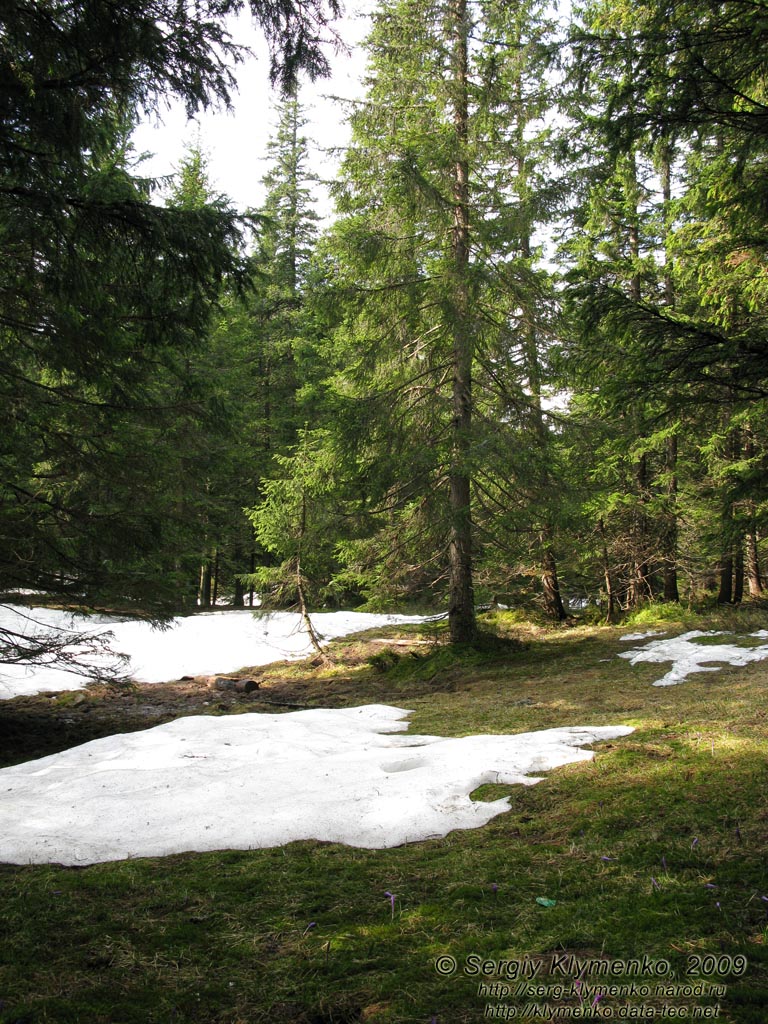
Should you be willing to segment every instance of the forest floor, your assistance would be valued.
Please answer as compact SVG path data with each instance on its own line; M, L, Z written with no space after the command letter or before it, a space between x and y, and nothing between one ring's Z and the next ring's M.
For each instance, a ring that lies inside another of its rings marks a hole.
M290 711L310 707L343 707L351 704L391 702L392 686L387 671L399 660L416 665L444 646L442 631L427 629L427 637L419 630L391 626L333 642L323 657L315 656L302 661L288 660L214 676L202 675L160 683L92 684L81 690L50 692L0 701L0 767L38 758L102 736L149 728L185 715ZM256 683L256 688L247 692L216 688L215 679ZM423 691L423 679L403 689L403 693ZM428 672L433 680L436 670L434 666Z
M768 661L697 675L674 687L652 687L665 666L629 663L617 655L631 645L621 639L629 627L572 625L555 629L497 612L483 622L500 639L458 654L444 644L444 626L398 627L333 642L325 656L226 674L259 684L249 693L214 689L208 677L22 697L0 703L0 748L3 766L29 760L94 738L149 727L183 715L265 712L384 703L412 709L410 732L442 735L525 732L565 725L633 725L633 735L599 746L594 761L559 767L534 787L482 786L474 799L510 798L510 810L483 828L389 850L360 850L329 843L303 842L273 849L128 860L83 869L0 865L0 1024L167 1024L350 1024L354 1022L461 1024L492 1018L716 1019L733 1024L765 1024L768 1004ZM742 635L768 625L768 613L757 611L662 621L647 614L638 628L680 633L689 628L724 629Z

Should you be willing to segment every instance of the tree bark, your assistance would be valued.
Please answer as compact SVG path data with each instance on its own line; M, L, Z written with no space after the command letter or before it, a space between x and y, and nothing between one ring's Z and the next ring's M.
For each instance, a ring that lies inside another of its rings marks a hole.
M614 621L616 616L616 605L615 590L611 573L608 549L605 532L604 520L600 519L598 523L598 530L600 534L602 551L603 569L607 601L606 622L610 623Z
M733 594L732 598L734 604L741 604L743 600L744 584L744 560L743 545L740 541L734 550L733 561Z
M764 589L759 559L758 538L756 519L756 503L752 498L746 501L746 508L748 515L748 522L745 533L745 569L748 586L748 590L750 598L758 598L762 596ZM754 437L751 429L747 426L744 432L744 456L751 461L755 455Z
M668 437L666 452L667 493L668 505L663 526L663 596L665 601L678 603L680 599L677 572L677 556L678 534L677 509L678 482L677 475L678 443L676 435ZM663 285L664 303L671 308L674 304L675 298L672 271L672 264L668 244L673 228L672 197L672 170L673 144L667 139L661 144L659 166L662 193L663 245L665 251Z
M664 301L666 305L672 306L675 300L672 273L672 262L669 251L668 242L673 232L674 215L672 211L672 175L673 143L665 139L660 150L659 170L662 193L663 244L665 252L663 286Z
M663 595L665 601L678 603L680 599L677 574L677 544L678 540L677 503L678 482L676 473L678 452L677 439L674 435L668 438L666 456L666 469L668 477L667 490L668 506L663 527Z
M306 496L302 494L301 516L299 542L295 562L295 573L298 599L301 618L312 645L321 656L325 657L321 644L320 638L315 629L309 614L305 598L304 585L304 579L302 573L302 551L303 541L306 529Z
M653 594L650 579L648 556L648 519L645 509L649 491L647 457L643 454L635 465L635 477L638 505L633 515L630 561L630 577L628 601L630 607L637 607L645 600L652 598Z
M548 615L558 622L564 621L567 617L561 596L555 558L551 548L544 545L542 563L542 579L545 607Z
M640 217L638 207L638 180L636 154L633 148L629 155L628 179L626 187L628 204L628 214L629 218L628 231L629 252L634 266L629 282L629 295L633 301L639 303L642 297L642 288L640 276L637 272L640 256Z
M547 459L549 439L542 407L542 377L534 315L530 314L524 328L524 354L528 384L531 394L534 442L538 446L541 463L541 479L539 484L542 494L550 492L551 482ZM551 544L554 531L551 523L547 521L539 536L539 542L544 603L547 614L559 623L568 618L562 600L556 561ZM531 259L531 245L529 229L525 229L521 238L521 255L526 261ZM518 160L518 174L523 181L525 174L525 161L522 154L524 142L521 119L520 131L518 139L521 154ZM518 101L522 109L522 96L518 94Z
M733 559L731 550L729 549L723 555L720 562L719 571L719 590L717 600L718 604L728 604L732 603L733 597Z
M451 273L453 288L452 331L452 449L449 473L450 533L450 577L449 628L451 643L468 643L476 639L477 632L474 603L472 556L471 483L469 466L472 434L472 383L473 341L470 320L470 279L469 171L467 152L469 121L468 96L468 21L467 0L452 0L453 119L456 154L453 175L453 223L451 243Z
M214 553L214 561L212 575L212 590L211 603L214 608L217 604L218 599L219 577L219 569L220 559L219 550L217 546Z
M207 559L201 566L199 590L198 595L198 603L200 607L206 608L210 608L211 602L212 569L210 559Z
M723 498L721 517L721 545L722 555L719 567L720 586L717 600L719 604L734 603L737 594L743 590L743 558L741 554L743 546L741 532L737 524L732 493L727 488ZM727 441L725 457L729 462L734 462L742 456L742 440L738 430L733 430Z
M653 596L650 574L648 543L649 526L646 508L649 497L650 486L647 456L643 453L633 467L637 505L632 514L629 560L629 582L627 598L629 607L636 607ZM628 282L628 293L633 302L640 303L642 299L642 281L639 271L641 251L641 242L638 175L636 154L633 148L628 155L625 185L628 248L632 266ZM637 434L641 436L641 422L637 423Z
M747 531L746 540L746 572L750 597L757 598L762 596L764 588L759 560L757 530L753 521Z

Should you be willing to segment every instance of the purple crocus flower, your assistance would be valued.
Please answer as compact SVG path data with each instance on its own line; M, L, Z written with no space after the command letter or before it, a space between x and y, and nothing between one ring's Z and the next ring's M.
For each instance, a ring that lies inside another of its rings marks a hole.
M394 916L395 902L396 897L390 891L385 891L384 895L388 897L390 901L391 909L391 913L392 917Z

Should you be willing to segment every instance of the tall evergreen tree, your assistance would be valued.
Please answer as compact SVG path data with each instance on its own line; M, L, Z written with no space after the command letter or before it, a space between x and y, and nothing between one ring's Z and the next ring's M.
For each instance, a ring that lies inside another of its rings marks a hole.
M467 642L476 636L473 571L480 550L473 524L477 470L489 471L485 451L498 451L490 409L499 409L498 390L509 394L522 386L519 370L511 382L505 375L533 337L515 310L534 308L537 283L531 268L531 231L544 205L542 195L532 195L523 149L533 117L520 98L536 76L540 28L534 3L514 11L501 4L474 5L463 0L405 0L383 6L373 22L367 97L352 117L353 139L337 194L341 217L331 249L347 305L337 342L344 353L337 388L358 410L349 414L358 434L356 453L371 509L387 510L399 544L408 535L426 538L421 557L412 550L407 564L430 565L435 586L447 579L450 632L453 642ZM521 67L512 56L523 50L529 62Z
M127 139L139 111L160 107L167 96L181 97L190 112L214 102L227 102L234 82L233 65L245 56L226 34L223 17L243 7L241 0L120 0L106 5L98 0L9 0L0 11L0 550L0 572L4 589L32 588L91 602L135 600L156 611L166 605L167 589L159 585L155 556L169 518L153 484L164 472L160 439L178 404L168 402L170 379L185 387L185 357L207 337L211 310L226 281L245 279L237 214L225 205L195 208L152 203L152 187L132 167ZM319 39L337 7L335 0L298 0L294 3L254 0L250 6L273 47L272 77L291 84L300 67L317 74L328 69Z
M764 247L765 219L757 192L767 142L761 122L762 71L758 56L762 27L752 6L725 2L706 12L691 4L590 4L575 35L576 77L583 87L573 113L579 129L603 155L603 167L592 166L592 178L614 183L616 200L642 213L635 234L628 220L623 230L629 250L623 276L616 261L593 248L591 267L582 264L582 285L573 293L581 322L581 363L598 373L590 379L623 427L624 451L638 457L634 507L641 512L645 547L661 566L663 585L650 588L672 600L678 595L676 547L680 539L680 496L707 505L707 488L722 491L718 504L719 543L703 528L688 553L691 579L706 577L698 565L719 546L720 600L738 599L744 541L748 534L754 587L758 591L756 472L763 440L750 445L749 471L741 457L743 423L754 420L766 394L765 327L759 298L764 279L757 270ZM617 177L619 167L644 167L660 200L655 205L633 199L642 180L635 172L634 185ZM606 205L593 190L591 209L605 216ZM688 523L705 521L693 505L684 510ZM741 528L737 509L749 509L749 525ZM626 415L628 409L643 409L644 424ZM680 465L692 476L681 480Z
M266 453L282 454L296 441L300 415L296 407L296 392L302 383L300 365L305 351L306 302L312 257L317 239L319 218L315 210L314 186L318 179L310 169L310 141L304 132L307 122L298 95L295 91L275 104L277 119L276 131L267 145L268 170L262 181L266 195L258 214L260 223L253 263L258 282L255 296L249 302L248 311L253 339L253 354L258 359L261 384L261 420Z
M276 103L277 127L267 146L269 168L262 181L267 195L258 212L257 244L253 256L253 270L257 284L255 291L238 309L252 385L248 402L250 431L256 442L251 451L258 470L245 502L258 544L250 584L258 587L266 603L299 604L306 615L307 602L314 596L306 571L313 561L308 549L312 517L311 478L308 449L302 433L308 413L303 407L300 392L311 381L315 368L311 352L312 316L308 309L313 282L312 262L319 218L315 210L314 185L317 179L310 169L310 142L304 132L307 121L296 89ZM298 520L289 528L281 528L294 512ZM318 552L327 546L315 543ZM292 509L292 498L300 503Z
M309 170L309 143L301 131L306 123L295 92L275 103L279 123L267 147L269 170L262 181L267 193L262 207L252 215L256 244L249 261L252 288L224 296L208 342L189 362L189 368L205 399L202 419L175 424L185 433L187 478L185 506L194 530L193 548L199 559L198 605L209 608L222 595L230 596L237 606L244 604L243 578L253 571L253 541L243 509L251 507L262 495L266 481L281 471L279 458L285 457L298 438L297 392L301 385L306 310L304 297L317 222L312 193L313 176ZM171 200L187 207L211 207L221 203L209 183L205 158L198 146L191 148L182 164Z

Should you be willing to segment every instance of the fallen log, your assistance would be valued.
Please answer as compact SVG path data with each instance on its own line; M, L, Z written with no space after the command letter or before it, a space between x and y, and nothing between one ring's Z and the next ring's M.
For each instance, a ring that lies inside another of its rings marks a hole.
M250 693L260 688L260 683L253 679L246 679L216 676L211 679L209 683L209 688L222 691Z

